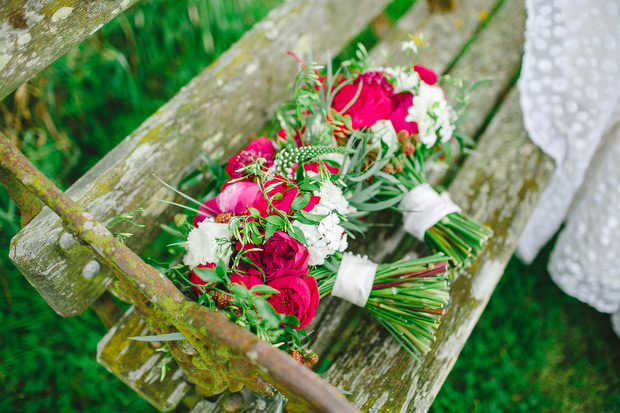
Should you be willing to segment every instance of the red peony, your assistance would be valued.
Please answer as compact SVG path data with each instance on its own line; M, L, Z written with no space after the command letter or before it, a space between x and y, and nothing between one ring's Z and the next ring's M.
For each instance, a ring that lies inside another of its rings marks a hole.
M274 308L276 312L297 317L301 324L295 329L301 329L308 325L314 316L316 309L319 304L319 294L316 280L312 277L301 278L294 276L282 276L267 284L281 292L273 295L267 299Z
M237 155L230 158L228 164L225 168L226 172L233 178L241 178L246 175L244 171L239 170L255 161L256 159L261 158L265 159L264 167L269 167L273 165L273 159L275 155L275 150L271 141L265 137L261 137L251 142L241 151Z
M421 64L417 64L413 66L414 71L416 71L420 77L420 79L429 85L434 85L437 81L438 77L434 70Z
M389 119L392 123L394 128L397 133L402 130L406 130L410 134L418 134L418 128L417 123L405 121L405 118L408 114L408 110L412 105L413 94L406 92L393 95L392 102L393 111L389 116Z
M245 257L249 258L253 264L261 269L265 276L265 281L268 282L274 279L285 276L304 277L308 272L308 266L309 254L305 246L294 239L284 232L277 231L260 247L249 243L244 245L245 250L256 249L258 250L246 252ZM253 266L243 267L247 274L262 278L261 271ZM240 242L236 247L239 251L242 246Z
M391 111L391 102L388 91L384 90L378 83L374 82L369 84L364 82L359 95L354 104L345 111L342 115L350 115L353 129L358 129L371 126L379 120L383 119L387 119ZM332 108L340 112L352 101L357 92L359 85L350 84L344 86L335 96L332 103Z
M194 284L201 285L207 285L207 281L203 280L200 275L193 270L190 277L190 281ZM201 264L196 267L196 269L208 268L213 269L216 267L216 263L208 263L204 264ZM195 286L191 286L191 289L196 293L200 295L203 291L199 288ZM214 282L209 285L213 287L216 283Z

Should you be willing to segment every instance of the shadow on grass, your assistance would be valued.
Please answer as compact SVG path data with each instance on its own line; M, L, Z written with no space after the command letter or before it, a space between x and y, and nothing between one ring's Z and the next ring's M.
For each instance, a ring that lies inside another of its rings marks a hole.
M600 313L578 300L563 293L551 280L546 268L553 245L548 245L532 265L528 266L513 256L502 279L446 382L435 401L432 410L436 412L449 411L613 411L620 405L620 340L613 332L609 315Z

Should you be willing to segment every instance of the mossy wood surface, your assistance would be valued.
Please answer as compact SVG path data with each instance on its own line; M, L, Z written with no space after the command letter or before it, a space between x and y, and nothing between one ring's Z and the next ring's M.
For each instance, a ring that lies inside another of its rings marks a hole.
M288 2L272 12L210 66L201 73L71 187L66 193L84 206L101 222L106 223L122 212L144 207L145 211L137 220L147 228L129 240L128 245L139 254L158 235L158 224L170 222L172 214L179 211L157 200L173 198L173 194L154 178L153 173L173 186L199 163L198 154L203 152L211 156L230 155L246 143L250 133L259 129L273 116L276 106L290 95L287 87L294 80L298 64L285 52L289 50L302 54L311 48L316 57L322 56L328 51L335 54L384 9L388 0L359 0L356 13L351 13L348 3L335 0L298 0ZM102 293L114 277L103 267L98 275L89 280L83 277L83 267L93 259L86 249L78 245L65 251L58 244L63 231L58 217L46 208L13 239L10 252L11 259L56 312L63 316L79 315Z
M160 382L161 372L161 363L166 356L165 352L159 352L147 342L128 340L127 337L150 335L149 331L143 319L136 315L132 306L118 322L99 342L97 350L97 361L113 373L152 404L160 410L165 411L175 408L185 395L192 390L191 384L187 383L183 371L174 361L168 362L169 369L164 380Z
M0 100L34 76L87 37L91 35L116 16L138 1L136 0L50 0L46 1L2 0L0 4Z

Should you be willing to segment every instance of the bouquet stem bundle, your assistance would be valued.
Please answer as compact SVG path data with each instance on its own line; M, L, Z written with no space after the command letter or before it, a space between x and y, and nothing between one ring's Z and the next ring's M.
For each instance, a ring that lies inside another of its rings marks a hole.
M478 223L459 213L449 214L428 230L425 235L425 241L430 250L434 253L441 252L453 258L453 264L458 269L466 269L471 265L473 261L482 251L493 232L488 228Z
M425 232L424 241L432 254L441 252L452 258L451 264L459 271L467 269L484 249L488 240L492 236L493 231L477 221L473 220L459 212L454 212L446 215ZM383 197L392 197L396 194L410 191L420 185L427 183L424 167L428 157L428 149L418 142L414 153L409 155L401 152L399 157L401 161L402 169L384 180ZM397 185L394 177L398 181Z
M371 292L365 307L414 358L430 350L430 344L435 341L435 334L449 297L449 263L443 253L413 260L403 260L392 263L378 264ZM336 265L326 265L313 270L311 275L316 278L321 297L332 294L338 271ZM341 254L334 258L340 262Z

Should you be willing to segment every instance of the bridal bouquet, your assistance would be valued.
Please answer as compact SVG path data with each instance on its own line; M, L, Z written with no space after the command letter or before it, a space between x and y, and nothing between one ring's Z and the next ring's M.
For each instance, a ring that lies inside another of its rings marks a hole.
M186 213L175 216L175 232L181 239L185 252L179 264L160 267L192 298L212 309L223 312L234 322L250 330L262 339L279 347L310 368L319 357L307 348L305 328L314 317L321 298L331 294L345 299L369 310L414 357L428 351L448 297L449 266L447 257L441 254L423 258L376 265L366 258L346 252L349 237L367 227L363 220L366 212L358 210L349 200L356 200L357 205L365 205L364 197L347 190L342 172L324 157L350 155L351 150L345 147L313 145L292 147L280 137L273 139L259 137L230 159L224 167L205 157L206 172L214 177L203 195L204 203L182 194L195 206L184 206Z
M332 155L328 158L338 163L345 183L355 189L355 193L363 195L364 205L358 205L354 199L351 204L366 212L390 208L403 212L403 228L420 240L425 241L431 252L443 252L451 258L456 268L466 268L483 249L493 231L461 214L460 208L451 201L448 192L438 194L427 181L425 169L430 163L449 162L453 142L463 147L469 143L469 139L458 130L458 121L462 116L470 94L478 84L466 89L461 80L451 81L459 90L455 97L456 107L450 104L443 88L438 85L438 76L433 70L420 64L382 68L373 66L364 49L360 48L357 59L346 62L334 72L329 64L325 73L321 76L321 67L303 64L297 80L294 99L280 109L278 117L282 128L279 135L293 138L298 146L319 144L334 147L344 147L355 152L352 156ZM403 44L403 50L410 55L417 53L417 43L412 40Z

